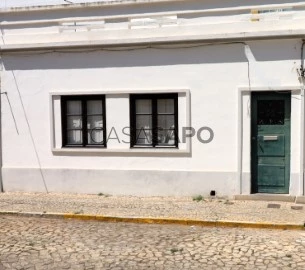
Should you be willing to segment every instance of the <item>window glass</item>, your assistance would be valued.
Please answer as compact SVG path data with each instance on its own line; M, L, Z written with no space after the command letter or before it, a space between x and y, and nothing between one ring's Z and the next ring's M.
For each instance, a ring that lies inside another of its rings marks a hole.
M68 101L67 104L67 115L81 115L82 113L82 105L81 101Z
M103 113L103 102L100 100L91 100L87 101L87 115L98 114L102 115Z
M136 100L136 113L139 114L151 114L152 112L152 107L151 100L147 99L138 99L140 100Z
M81 129L82 127L82 116L67 116L67 128L70 129Z
M137 115L136 118L136 128L139 129L143 129L141 128L148 129L152 129L152 116L150 115Z
M284 125L285 115L285 104L284 100L259 100L257 104L257 124L260 125Z
M136 135L136 140L138 144L151 145L152 143L152 130L150 129L139 129L141 130L137 130Z
M131 98L132 127L131 142L131 146L167 147L165 146L178 147L178 141L176 137L178 117L177 106L178 94L159 94L153 95L132 95Z
M158 130L158 144L163 145L175 145L175 130L174 128L172 129L162 129Z
M103 128L103 116L101 115L95 115L93 116L88 116L87 119L87 128L90 129L99 128Z
M105 117L104 112L105 108L105 101L104 96L67 96L62 98L63 113L62 117L63 129L63 146L75 146L79 147L96 146L106 146L104 139L106 131L105 128Z
M174 114L174 100L172 99L159 99L158 102L158 114L162 114L164 113L168 114L166 113Z
M91 144L99 144L103 143L104 138L103 137L103 130L101 129L91 129L93 130L88 130L87 134L88 138L88 143Z
M174 115L158 115L158 127L164 129L176 128L175 127L175 120Z
M70 144L74 145L75 144L81 144L83 143L82 138L82 131L80 130L71 130L67 132L67 143Z

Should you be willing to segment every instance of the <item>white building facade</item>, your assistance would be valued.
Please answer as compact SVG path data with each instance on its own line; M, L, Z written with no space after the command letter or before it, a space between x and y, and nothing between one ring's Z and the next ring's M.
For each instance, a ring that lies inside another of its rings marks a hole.
M304 196L304 99L303 46L305 14L305 2L297 1L267 0L253 5L253 1L223 1L125 0L47 6L5 7L0 9L1 97L1 119L2 191L97 193L150 196L211 194L229 196L261 193Z

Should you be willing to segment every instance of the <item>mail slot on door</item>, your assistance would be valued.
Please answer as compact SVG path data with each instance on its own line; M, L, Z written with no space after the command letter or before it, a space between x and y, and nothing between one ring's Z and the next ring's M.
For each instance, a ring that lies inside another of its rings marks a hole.
M278 140L278 136L274 136L267 135L263 136L263 140L266 141L277 141Z
M258 135L257 148L258 146L257 151L258 157L271 157L275 156L277 157L281 157L285 156L285 136L282 134L271 135L267 135L263 134L265 135Z

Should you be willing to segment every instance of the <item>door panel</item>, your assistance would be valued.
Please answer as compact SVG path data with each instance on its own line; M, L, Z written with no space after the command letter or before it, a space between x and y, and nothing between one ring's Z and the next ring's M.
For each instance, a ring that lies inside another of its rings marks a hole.
M251 110L251 130L252 144L251 149L252 193L289 193L290 169L290 114L291 95L286 93L264 92L252 93Z
M270 134L266 135L258 135L258 155L259 157L266 156L266 157L271 156L285 156L285 135L281 134Z
M268 165L260 164L258 170L258 184L260 187L262 186L266 188L271 187L285 187L285 166L266 164Z

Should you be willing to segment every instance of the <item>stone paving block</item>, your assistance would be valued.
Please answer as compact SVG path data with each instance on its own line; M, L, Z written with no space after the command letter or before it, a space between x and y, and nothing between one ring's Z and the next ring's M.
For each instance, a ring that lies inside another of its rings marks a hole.
M268 203L267 208L280 209L281 207L281 205L279 204L269 204Z
M296 210L303 210L303 206L291 206L291 209Z
M129 270L140 269L164 269L168 270L175 269L213 269L282 269L286 268L304 270L305 248L305 235L303 231L265 230L233 228L222 228L169 225L159 225L115 223L103 223L95 221L61 220L41 218L0 216L2 232L0 239L0 262L6 262L8 258L11 263L3 263L3 269L17 269L17 266L32 269L119 269ZM27 250L29 242L35 243L34 248L41 248L46 245L42 252L31 252ZM21 252L16 255L15 250L17 245ZM2 253L1 249L7 249L6 253ZM177 250L173 254L170 249ZM61 257L61 261L54 260ZM73 251L72 255L69 251Z

